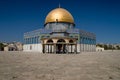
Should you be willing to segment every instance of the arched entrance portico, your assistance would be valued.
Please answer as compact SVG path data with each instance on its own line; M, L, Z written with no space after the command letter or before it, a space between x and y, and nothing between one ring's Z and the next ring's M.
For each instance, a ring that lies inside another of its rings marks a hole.
M54 53L54 43L52 39L48 39L48 40L43 41L43 53Z
M53 53L53 41L54 40L50 39L47 41L47 45L48 49L47 48L48 53Z
M74 52L74 41L73 40L69 40L69 45L70 49L69 52L72 53Z
M60 39L57 41L56 48L56 53L66 53L67 49L66 48L66 43L64 39Z
M55 38L57 37L49 39L47 38L43 39L42 43L43 42L42 44L43 48L42 46L43 50L43 53L77 53L77 42L76 44L77 39L75 38Z

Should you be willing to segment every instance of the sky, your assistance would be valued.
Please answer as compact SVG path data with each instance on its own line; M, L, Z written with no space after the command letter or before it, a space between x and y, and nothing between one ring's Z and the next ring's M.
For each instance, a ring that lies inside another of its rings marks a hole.
M66 9L71 13L74 18L76 26L76 28L78 28L86 31L95 33L96 35L97 44L98 43L120 43L120 1L118 0L0 0L0 42L9 42L16 41L23 42L23 35L26 31L27 32L38 29L43 28L44 22L47 15L50 11L58 7L60 2L61 7Z

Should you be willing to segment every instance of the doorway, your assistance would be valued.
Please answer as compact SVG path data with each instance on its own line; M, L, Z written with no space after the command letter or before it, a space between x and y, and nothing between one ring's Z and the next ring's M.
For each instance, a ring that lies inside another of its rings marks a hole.
M66 43L64 39L60 39L57 41L56 48L56 53L66 53Z

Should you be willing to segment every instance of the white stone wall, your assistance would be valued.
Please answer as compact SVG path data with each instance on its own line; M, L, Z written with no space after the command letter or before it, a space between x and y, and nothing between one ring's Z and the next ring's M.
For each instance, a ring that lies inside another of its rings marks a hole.
M23 47L23 51L31 51L38 52L42 52L42 44L24 44Z
M80 44L77 44L77 52L80 52Z
M86 44L81 44L79 45L80 47L80 52L92 52L96 51L96 45ZM78 46L78 45L77 44L77 46Z
M77 52L93 52L96 51L96 45L90 45L90 44L77 44ZM41 52L42 53L42 44L25 44L25 45L23 45L23 51L33 51L33 52ZM72 46L72 52L74 52L75 51L75 46ZM46 48L45 52L48 52L48 46L47 45L45 46ZM71 52L71 46L68 47L68 52ZM52 48L52 52L54 52L54 49ZM30 49L30 46L31 46L31 49ZM54 47L54 46L51 46ZM50 46L49 46L50 47ZM50 49L50 48L49 48Z
M4 51L9 51L9 47L7 45L5 48L4 46Z
M83 48L83 44L81 44L81 50L83 53L84 46Z
M84 44L84 52L86 52L86 44Z
M100 47L96 47L96 51L104 51L104 48Z

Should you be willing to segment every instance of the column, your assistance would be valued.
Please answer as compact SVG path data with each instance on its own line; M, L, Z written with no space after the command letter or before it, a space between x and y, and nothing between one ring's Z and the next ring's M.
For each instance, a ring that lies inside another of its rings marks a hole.
M72 43L71 45L71 54L72 52Z
M48 54L49 52L49 43L48 45Z
M66 51L67 55L68 53L69 48L68 50L68 44L66 44L67 50L66 48L67 53Z
M50 53L52 53L52 43L50 46Z
M42 51L44 54L44 44L42 44Z
M75 52L77 55L77 42L75 45Z
M54 52L56 55L56 44L54 44Z

